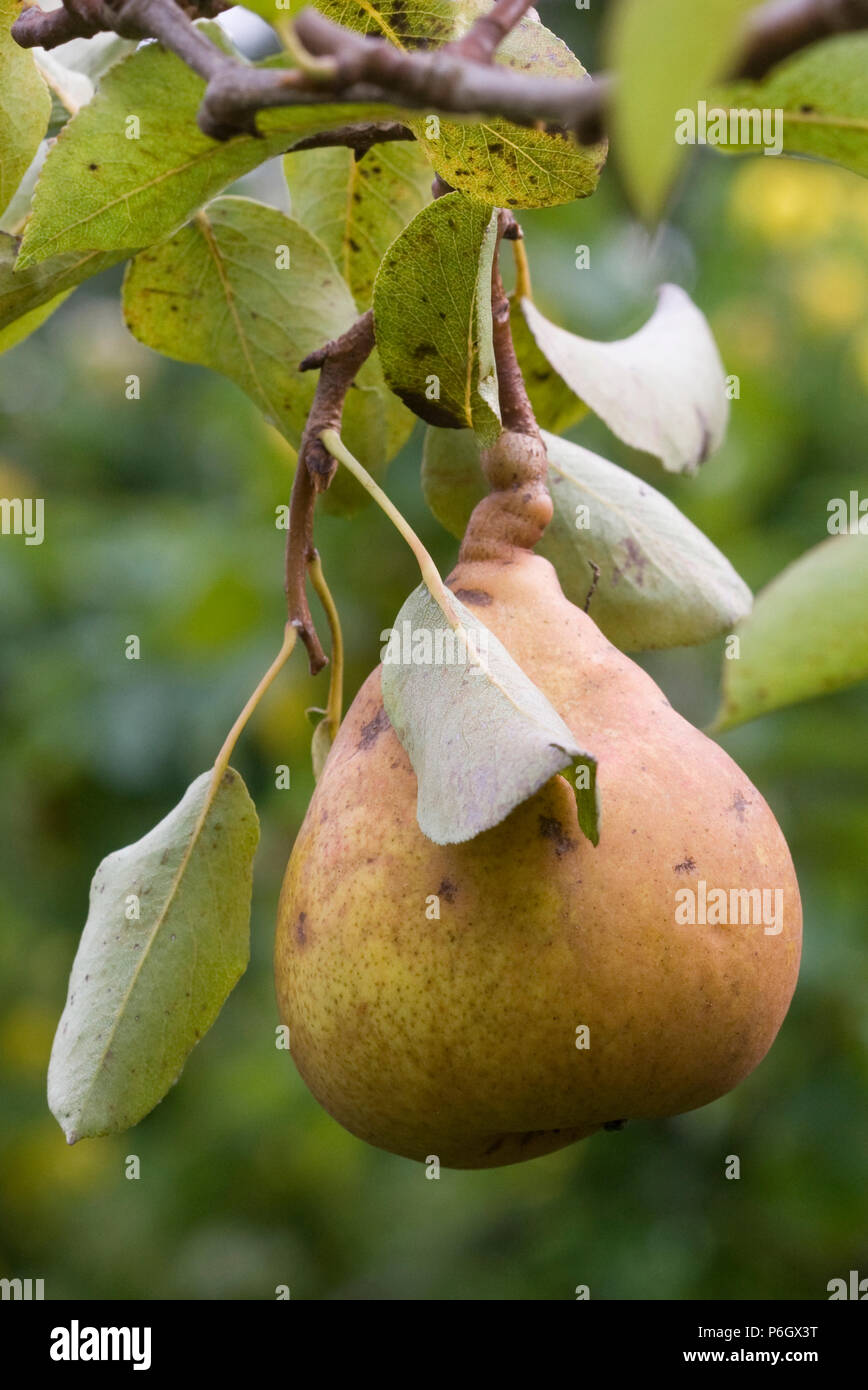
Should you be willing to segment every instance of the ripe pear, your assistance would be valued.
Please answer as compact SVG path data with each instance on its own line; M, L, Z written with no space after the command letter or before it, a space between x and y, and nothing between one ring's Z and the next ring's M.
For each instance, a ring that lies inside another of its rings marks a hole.
M764 1057L779 1030L795 987L800 956L801 908L795 875L784 837L763 798L724 751L675 712L650 676L608 642L590 617L566 600L550 562L518 547L503 558L461 561L447 583L499 639L597 761L602 826L597 848L579 830L574 790L558 775L498 825L468 842L440 847L424 837L416 821L416 776L383 708L379 669L363 685L337 735L293 850L281 897L276 945L276 990L297 1068L320 1103L353 1134L396 1154L458 1168L496 1167L545 1154L621 1121L672 1115L705 1105L737 1085ZM692 889L699 904L704 890L768 890L780 913L729 924L678 921L679 890Z

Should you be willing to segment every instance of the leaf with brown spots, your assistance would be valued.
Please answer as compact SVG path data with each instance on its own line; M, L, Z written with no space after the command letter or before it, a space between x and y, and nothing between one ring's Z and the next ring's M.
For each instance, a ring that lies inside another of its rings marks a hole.
M376 339L387 384L415 413L427 421L455 428L472 428L484 443L491 443L500 434L500 413L492 334L491 301L491 272L496 239L497 214L455 192L427 206L410 222L385 255L376 279L373 301Z

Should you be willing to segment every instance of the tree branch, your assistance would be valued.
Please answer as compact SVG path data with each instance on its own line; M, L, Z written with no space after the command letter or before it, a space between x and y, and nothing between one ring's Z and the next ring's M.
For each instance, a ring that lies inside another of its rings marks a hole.
M300 445L291 497L285 568L285 589L287 597L289 622L297 629L308 651L311 673L316 674L327 662L316 632L307 599L306 580L308 568L317 554L313 545L313 513L317 494L327 488L338 465L318 438L326 430L340 431L344 401L356 375L374 347L373 313L370 309L356 321L346 333L307 356L299 366L302 371L320 368L320 375Z
M353 149L358 162L373 146L379 143L416 140L413 132L398 121L382 121L351 124L335 129L319 132L307 137L293 145L292 152L325 147L343 146Z
M803 48L834 35L868 28L868 0L771 0L771 2L750 13L746 20L744 41L729 75L734 78L760 79L776 64Z
M503 429L539 438L539 430L527 392L513 343L510 318L510 302L503 285L499 261L499 246L501 239L514 240L521 238L521 231L512 213L507 210L500 210L498 218L498 250L495 255L492 270L492 309L494 350Z
M63 0L64 9L45 12L30 7L16 20L11 32L20 46L53 48L71 38L109 30L131 38L157 38L208 82L198 119L202 131L220 140L242 132L256 133L255 112L268 108L297 105L376 103L477 118L500 116L528 126L543 123L572 133L583 144L597 144L604 132L612 82L606 76L578 81L554 78L491 64L496 47L530 7L521 0L497 0L491 11L476 21L464 38L436 50L400 50L385 41L346 30L312 8L303 9L294 22L299 64L286 70L255 68L222 53L192 26L190 16L214 15L225 7L222 0ZM750 14L739 55L728 76L759 79L777 62L808 45L833 34L868 29L868 0L774 0ZM304 63L305 55L319 62Z
M464 37L450 45L451 50L472 61L484 63L491 62L498 47L531 7L533 0L496 0L492 10L477 19Z

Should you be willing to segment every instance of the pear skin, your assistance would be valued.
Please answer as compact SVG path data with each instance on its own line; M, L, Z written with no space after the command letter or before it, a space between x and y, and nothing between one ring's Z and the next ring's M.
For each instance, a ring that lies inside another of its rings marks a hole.
M497 826L465 844L438 846L423 836L416 821L416 776L382 706L379 669L365 682L339 731L293 850L281 895L275 957L278 1001L297 1067L319 1102L352 1133L392 1153L458 1168L494 1167L552 1152L613 1122L673 1115L707 1104L736 1086L764 1057L779 1030L794 991L800 958L801 910L797 883L785 839L763 798L724 751L675 712L651 678L607 641L591 619L565 599L551 564L530 552L515 551L511 562L461 561L448 582L459 598L492 630L597 761L602 831L596 848L579 831L574 790L558 775ZM740 898L740 922L684 922L685 888L698 900L704 890L761 890ZM781 912L755 920L763 889Z

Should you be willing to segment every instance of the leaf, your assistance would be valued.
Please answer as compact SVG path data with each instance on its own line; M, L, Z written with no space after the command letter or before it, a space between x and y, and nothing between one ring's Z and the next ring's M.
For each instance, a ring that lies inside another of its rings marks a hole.
M627 191L641 217L651 222L658 218L689 148L675 142L677 112L693 108L725 70L737 45L744 16L757 0L654 0L620 0L609 27L606 66L613 70L618 87L610 124L612 146Z
M667 283L660 288L657 309L644 326L630 337L611 343L597 342L574 335L547 320L528 298L521 301L522 312L542 354L577 395L628 445L657 456L668 470L692 473L722 443L729 414L724 370L707 321L682 288Z
M774 68L762 82L731 85L716 92L710 104L727 108L782 110L783 154L805 155L839 164L868 178L868 34L841 35L812 46ZM718 147L731 152L756 153L756 146L732 144Z
M376 274L385 251L415 214L431 201L431 168L416 142L387 142L375 147L357 161L352 150L344 148L326 148L287 155L284 166L292 198L293 215L324 242L352 292L359 310L364 311L370 306Z
M34 53L35 60L47 87L61 107L60 125L65 123L67 114L74 112L92 99L94 92L94 84L88 76L64 65L55 52L35 48ZM52 111L52 126L55 122L56 115Z
M595 767L595 759L578 747L570 729L493 634L454 596L450 598L464 631L453 650L449 638L458 639L424 583L408 597L393 625L396 637L387 650L382 669L382 688L385 711L410 759L418 781L417 819L422 832L437 844L461 843L500 823L517 806L578 758ZM590 790L577 790L580 826L593 844L598 843L598 822L594 776ZM411 635L411 651L420 639L429 643L429 660L406 660L402 649L405 630ZM389 660L394 645L398 659Z
M18 240L4 233L0 233L0 331L37 311L50 301L56 301L54 307L81 281L106 269L123 259L123 253L74 252L55 257L23 272L18 271L16 261ZM29 331L38 324L34 318ZM13 345L10 339L5 346Z
M492 206L531 208L567 203L594 192L605 156L606 144L583 148L563 131L530 129L499 118L484 121L438 117L439 128L432 138L429 117L437 112L433 106L430 113L408 112L403 119L416 134L434 168L452 186ZM465 34L476 18L491 9L491 0L316 0L316 8L334 21L356 31L387 40L401 50L434 49ZM587 77L585 69L563 41L543 26L535 10L524 15L497 50L495 62L527 72L548 75L554 80L580 80ZM272 22L288 18L285 8L278 10L275 0L254 0L254 9ZM290 16L303 6L292 0Z
M727 729L784 706L836 691L868 677L868 538L856 533L831 537L809 551L784 570L757 596L751 616L738 628L739 655L723 662L723 703L713 726L717 730Z
M46 161L36 189L33 214L26 228L21 253L21 267L67 250L132 250L167 238L215 194L270 157L284 152L309 134L356 120L394 117L394 110L385 107L325 106L283 108L264 112L258 117L263 138L241 135L221 143L201 133L195 119L206 84L173 54L151 42L138 49L106 72L94 97L63 129ZM228 52L228 41L216 25L205 23L196 26L204 36ZM133 113L140 119L139 138L126 139L126 120Z
M432 165L446 182L492 206L535 208L568 203L594 193L606 157L607 143L585 148L564 131L523 127L499 118L474 123L440 119L437 137L429 138L428 118L417 115L408 122L425 148ZM495 62L531 74L543 74L555 81L591 81L585 69L563 41L547 29L534 11L526 14L497 49ZM489 0L455 6L462 16L456 26L462 35L477 16L491 9Z
M0 354L4 353L25 339L48 319L72 291L70 289L44 302L18 318L6 327L0 328Z
M73 39L51 50L55 59L67 69L87 77L95 88L104 74L122 58L134 52L138 46L138 40L122 38L113 32L99 32L91 37Z
M239 774L228 768L215 788L210 769L191 784L180 803L140 841L108 856L98 868L91 885L89 913L71 974L68 998L53 1044L48 1079L48 1102L69 1141L122 1131L141 1120L162 1098L178 1076L190 1051L214 1022L226 998L246 968L249 952L249 923L253 860L259 833L256 811Z
M275 209L246 198L224 197L214 201L168 241L139 253L128 268L123 291L123 313L131 333L148 346L173 358L205 365L225 375L249 395L269 420L298 448L316 384L316 372L301 373L297 366L308 353L347 330L357 317L352 298L323 245L295 221ZM347 433L370 466L381 471L385 444L384 392L378 389L377 365L366 364L349 394L346 409Z
M333 741L331 736L329 720L324 716L316 726L312 735L311 748L312 764L315 782L318 782L325 766Z
M0 213L6 208L35 155L46 130L51 112L51 98L35 64L33 53L21 48L11 36L10 29L21 10L16 0L0 0Z
M491 270L496 238L497 214L457 192L442 197L419 212L385 254L374 288L375 334L387 384L419 416L430 423L456 428L472 427L485 442L493 442L501 430L491 322Z
M600 572L588 611L608 639L625 651L699 644L727 631L750 611L751 593L724 556L668 499L635 476L582 447L543 432L549 460L548 483L554 506L553 518L536 550L554 564L566 597L583 609L592 588L595 565ZM453 534L462 535L473 506L487 491L474 438L470 432L427 431L422 472L423 492L434 514Z

